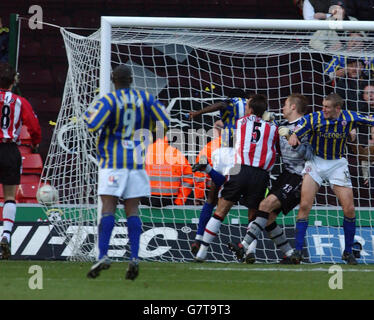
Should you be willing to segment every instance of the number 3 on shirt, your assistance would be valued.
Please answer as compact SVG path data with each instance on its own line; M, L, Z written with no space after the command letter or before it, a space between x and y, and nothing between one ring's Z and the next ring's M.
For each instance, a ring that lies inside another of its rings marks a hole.
M135 112L133 109L126 109L124 115L123 120L123 124L126 129L125 128L125 132L123 138L127 138L131 135L134 128L135 122L136 113Z

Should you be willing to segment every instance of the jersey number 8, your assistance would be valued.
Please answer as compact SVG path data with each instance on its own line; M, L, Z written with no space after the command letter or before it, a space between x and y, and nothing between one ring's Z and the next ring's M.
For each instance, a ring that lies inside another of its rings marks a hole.
M7 129L9 127L10 123L10 106L8 105L4 105L2 109L1 120L1 128L3 129Z

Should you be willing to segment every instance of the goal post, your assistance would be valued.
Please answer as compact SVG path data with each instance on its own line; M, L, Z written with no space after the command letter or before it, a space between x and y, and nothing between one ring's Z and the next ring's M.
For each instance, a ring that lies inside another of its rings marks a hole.
M52 224L70 246L68 258L82 260L95 258L95 239L97 231L97 165L93 158L95 154L95 136L88 132L80 116L91 103L111 90L110 73L117 64L125 64L131 67L134 77L134 88L147 90L165 105L172 118L171 144L185 155L189 163L193 164L199 151L205 146L199 142L212 137L208 134L219 118L217 114L207 114L193 120L187 119L184 115L226 98L230 89L239 88L268 95L270 109L280 118L284 101L289 94L296 92L304 94L309 100L310 111L319 110L323 97L336 88L324 71L325 64L332 56L344 54L356 59L364 57L374 58L374 26L368 21L328 21L186 18L124 17L101 17L101 29L88 36L82 36L61 28L66 47L69 66L62 105L41 179L58 188L60 197L58 207L63 212L59 219L51 219ZM194 238L201 206L196 204L196 182L184 205L157 206L144 204L140 206L140 216L143 222L143 231L140 247L140 258L147 260L172 261L193 261L188 247ZM341 251L344 246L341 210L330 188L323 184L318 194L310 216L306 243L309 262L341 262ZM361 263L374 263L373 212L374 198L370 186L363 185L362 162L358 155L347 150L353 184L357 217L356 240L364 246ZM248 221L246 208L236 204L230 212L208 254L209 261L231 262L236 260L226 246L229 241L235 242L243 238ZM117 259L128 259L129 249L124 209L119 205L117 212L116 228L112 237L109 255ZM259 239L256 255L259 262L273 263L278 261L282 254L265 234ZM285 216L281 213L277 220L293 245L296 209ZM361 46L349 51L345 44L349 40L348 31L364 32ZM316 36L318 41L329 44L323 52L311 45ZM360 89L356 89L357 101L346 100L348 105L363 103ZM332 45L331 32L336 32L341 45L338 49ZM280 160L271 174L275 177L282 171ZM370 133L363 133L368 141Z

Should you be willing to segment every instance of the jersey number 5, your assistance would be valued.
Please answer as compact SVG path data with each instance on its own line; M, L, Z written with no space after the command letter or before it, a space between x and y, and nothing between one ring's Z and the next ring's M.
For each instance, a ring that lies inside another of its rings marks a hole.
M254 130L253 128L251 143L256 143L260 140L261 134L260 127L261 129L262 123L258 122L254 122Z

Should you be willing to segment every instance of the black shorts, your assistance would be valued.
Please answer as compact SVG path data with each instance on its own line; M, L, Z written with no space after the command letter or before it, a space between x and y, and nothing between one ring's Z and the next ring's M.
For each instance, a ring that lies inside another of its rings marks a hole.
M276 180L272 182L272 186L268 194L274 194L278 199L281 203L281 208L275 211L277 213L283 212L284 216L290 211L296 207L300 202L301 194L302 176L285 171L281 174L280 174Z
M220 191L219 197L223 197L225 200L230 201L235 203L239 201L242 204L248 208L252 208L257 209L260 203L264 198L265 193L269 182L269 173L265 170L255 167L241 165L239 173L233 175L229 175L227 180L222 187Z
M17 145L14 143L0 143L0 183L6 185L19 185L20 181L22 161L21 155Z

